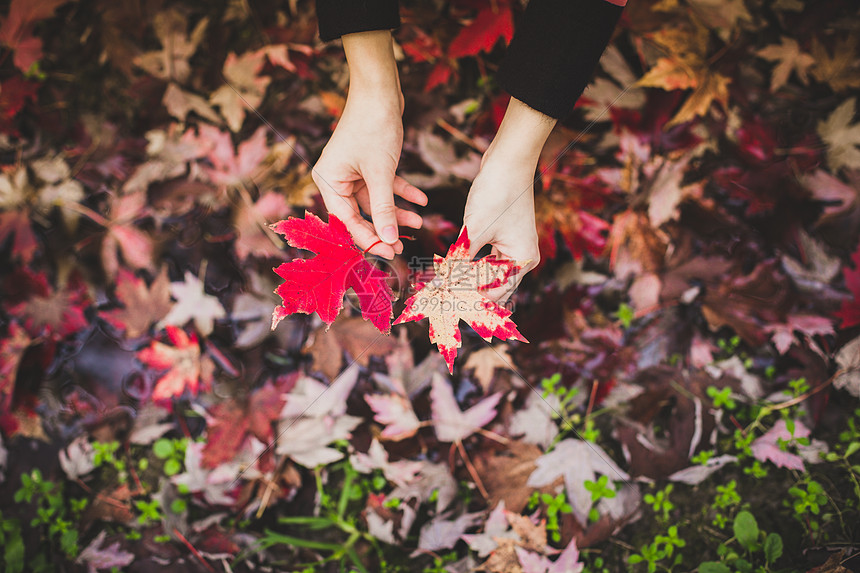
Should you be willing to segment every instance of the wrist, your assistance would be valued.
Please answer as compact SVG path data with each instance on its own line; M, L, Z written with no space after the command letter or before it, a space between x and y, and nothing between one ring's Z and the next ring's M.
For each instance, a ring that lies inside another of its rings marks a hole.
M364 98L371 98L382 104L401 101L402 97L393 46L393 41L389 29L353 33L344 35L342 39L350 74L349 87L349 95Z
M548 116L532 108L516 98L511 98L498 131L484 157L485 162L491 161L534 170L537 166L543 147L558 120Z

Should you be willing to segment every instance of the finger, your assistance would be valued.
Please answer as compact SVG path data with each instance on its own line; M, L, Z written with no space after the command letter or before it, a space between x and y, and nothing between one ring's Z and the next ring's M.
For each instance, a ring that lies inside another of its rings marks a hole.
M490 237L488 233L477 233L475 228L464 223L464 225L467 229L469 240L469 259L472 260L476 257L479 251L486 245L490 243ZM460 233L458 236L462 235L463 227L461 227Z
M398 225L418 229L423 226L423 219L419 214L409 210L398 207L395 207L396 218ZM370 213L371 211L369 195L364 187L356 193L355 197L360 208L366 213Z
M370 213L376 233L383 241L391 245L397 243L399 234L395 210L393 186L394 179L393 174L389 176L384 170L368 170L364 177L368 190L370 202Z
M391 260L395 256L395 251L392 246L384 243L378 243L379 239L373 226L362 218L359 214L358 205L354 196L342 196L336 193L321 193L326 208L329 213L334 215L344 223L351 235L357 247L363 250L370 248L368 252Z
M519 267L519 270L507 278L504 284L494 288L481 291L484 296L501 304L505 304L516 291L526 274L536 267L539 262L539 255L526 255L526 258L517 258L504 254L497 246L493 246L490 254L500 260L505 260L510 261Z
M428 199L427 195L422 191L409 183L399 176L395 176L393 190L394 190L394 194L410 202L423 206L427 205Z

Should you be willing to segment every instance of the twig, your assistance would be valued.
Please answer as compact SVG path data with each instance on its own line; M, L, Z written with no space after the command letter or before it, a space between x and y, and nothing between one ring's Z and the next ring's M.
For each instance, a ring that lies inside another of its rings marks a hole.
M476 470L466 452L461 440L457 440L456 445L467 468L475 483L485 500L489 500L489 495L484 486Z
M203 565L206 569L212 573L216 573L210 564L204 558L199 552L185 537L178 529L174 527L173 532L180 540Z

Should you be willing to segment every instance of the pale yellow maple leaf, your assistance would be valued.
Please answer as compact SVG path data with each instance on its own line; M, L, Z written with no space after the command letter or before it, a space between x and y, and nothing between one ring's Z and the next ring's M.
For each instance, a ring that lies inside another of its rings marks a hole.
M835 173L841 168L860 169L860 127L860 123L850 124L856 113L856 98L851 98L846 100L825 120L819 122L817 129L819 136L827 145L827 160L830 170Z
M794 71L799 79L804 85L808 84L810 66L815 65L815 58L811 55L801 51L796 40L782 36L780 44L770 45L756 52L758 56L770 61L778 62L772 72L770 89L773 93L786 84L790 75Z
M183 84L188 78L191 71L189 59L196 51L198 46L203 39L208 22L208 18L204 18L199 21L189 36L187 32L188 23L185 15L174 9L158 13L153 20L153 28L162 46L161 50L144 53L134 59L134 64L143 69L152 76L164 80L173 80Z
M262 102L267 88L271 80L269 76L259 76L266 59L267 53L265 49L247 52L239 56L232 52L227 57L222 70L225 84L216 90L210 97L210 101L213 105L218 106L231 131L236 132L240 130L247 111L254 111Z
M817 62L812 69L812 74L819 82L826 83L836 92L840 92L850 89L860 89L860 60L857 55L858 40L856 36L849 35L836 41L832 58L827 49L817 38L813 39L811 46L811 53Z

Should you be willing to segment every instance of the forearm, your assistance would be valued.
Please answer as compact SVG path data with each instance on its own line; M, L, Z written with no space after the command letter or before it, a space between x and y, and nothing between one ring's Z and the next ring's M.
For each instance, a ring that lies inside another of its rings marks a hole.
M396 103L402 109L402 97L390 30L376 30L346 34L342 37L342 41L350 73L349 95L372 97L381 105Z

